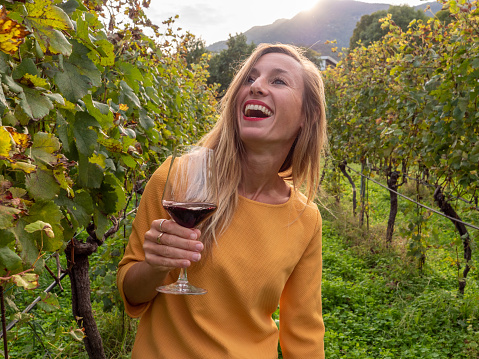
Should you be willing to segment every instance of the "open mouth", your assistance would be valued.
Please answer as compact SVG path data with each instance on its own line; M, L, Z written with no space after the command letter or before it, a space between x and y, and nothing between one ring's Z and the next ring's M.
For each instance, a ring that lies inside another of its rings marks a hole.
M266 107L262 105L254 104L246 104L246 105L244 109L244 115L249 118L253 118L262 119L269 117L273 115L273 112Z

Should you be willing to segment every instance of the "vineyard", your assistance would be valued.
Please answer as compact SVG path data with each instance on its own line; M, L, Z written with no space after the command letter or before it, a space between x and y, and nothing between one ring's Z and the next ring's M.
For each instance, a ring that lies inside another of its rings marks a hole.
M134 336L135 322L125 316L114 279L143 188L150 175L177 144L194 142L212 127L216 119L218 85L208 85L208 67L212 55L206 53L188 63L193 34L180 35L172 19L166 20L164 33L147 18L143 10L149 1L52 0L11 1L0 6L0 199L0 296L3 330L4 356L27 358L53 357L126 358ZM323 288L327 356L350 358L406 358L479 357L477 246L479 219L479 17L477 1L443 0L443 11L427 21L413 21L406 32L397 27L390 16L380 20L389 33L379 41L352 49L337 49L340 63L324 71L329 127L329 147L323 173L321 191L327 193L323 211L326 222L324 236L331 235L334 241L325 240L325 278ZM391 311L396 307L391 297L418 295L424 300L411 318L399 318L400 327L421 338L420 332L409 329L420 321L420 313L427 313L428 298L442 304L452 322L446 329L458 344L443 342L443 353L431 349L429 357L420 351L433 343L429 341L410 355L400 350L389 336L381 350L374 340L395 325L400 309L389 319L370 323L371 337L350 324L364 297L347 286L356 278L373 288L369 276L377 267L385 270L379 300L369 293L369 302ZM405 291L392 276L408 270L411 261L415 278L403 282L421 286L432 267L442 275L431 275L443 296L438 299L431 293ZM404 269L395 260L382 267L376 260L381 253L404 260ZM351 227L335 227L334 223L346 221L338 217L345 207ZM368 248L368 255L349 253L350 248ZM351 334L357 345L347 340L340 328ZM377 194L374 186L381 186L384 195ZM366 239L375 234L374 246Z
M381 40L367 47L359 46L347 54L342 54L342 60L336 68L328 70L325 74L327 85L330 128L330 142L333 164L338 170L334 175L347 174L344 169L348 163L359 163L364 174L385 176L387 185L391 192L391 205L386 236L388 243L392 240L397 209L397 190L410 179L435 187L433 196L442 213L448 216L456 227L463 244L463 257L458 266L464 267L459 282L459 289L462 294L467 282L467 276L472 267L473 234L453 206L459 199L467 203L466 211L478 211L479 181L479 11L476 7L477 1L450 1L444 3L448 13L445 21L435 17L426 23L412 21L407 32L401 31L389 17L382 19L382 26L389 29L389 33ZM430 232L422 230L426 225L429 212L417 207L418 216L410 223L411 239L410 248L411 254L418 258L418 265L423 265L430 239ZM362 216L366 205L363 186L360 192ZM326 182L335 183L333 177Z

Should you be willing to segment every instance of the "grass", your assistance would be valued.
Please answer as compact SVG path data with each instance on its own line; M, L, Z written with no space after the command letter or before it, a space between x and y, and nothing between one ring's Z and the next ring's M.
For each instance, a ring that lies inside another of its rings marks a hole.
M424 264L419 267L417 258L412 255L411 244L414 233L409 226L417 209L399 198L399 208L394 239L391 245L384 244L386 222L389 209L389 196L387 191L376 185L370 184L368 190L370 230L358 226L358 218L352 217L351 198L352 192L343 187L340 204L325 196L322 201L330 211L322 211L324 219L323 240L323 312L326 328L325 346L327 358L457 358L472 359L479 358L479 277L475 268L469 273L464 297L458 293L458 272L457 265L460 260L462 247L451 222L439 216L432 216L421 210L427 221L421 224L423 232L421 239L426 257ZM467 220L478 223L477 213L467 213ZM403 189L413 199L416 190L406 185ZM427 201L429 192L421 188L422 202ZM473 251L473 266L479 256ZM473 237L478 233L470 232Z

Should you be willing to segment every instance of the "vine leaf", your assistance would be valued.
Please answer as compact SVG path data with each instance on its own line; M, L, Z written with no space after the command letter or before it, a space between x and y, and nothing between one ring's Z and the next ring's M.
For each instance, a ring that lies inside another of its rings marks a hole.
M145 80L144 79L140 71L134 64L123 62L124 61L120 61L115 65L120 69L118 70L122 71L126 81L131 88L136 92L139 92L139 82L143 82Z
M138 108L141 107L140 101L136 94L135 94L133 90L124 80L120 81L120 93L121 97L119 98L125 98L129 100L134 106ZM123 101L124 100L120 101L123 102Z
M5 229L11 227L15 218L15 216L21 212L19 209L5 206L4 205L0 205L0 229Z
M77 223L74 223L75 227L86 227L90 222L94 207L92 197L86 190L80 190L75 193L75 196L73 200L61 194L55 201L55 203L63 208L66 208L72 216L72 220Z
M43 251L55 251L62 247L64 236L64 230L60 223L63 217L60 207L52 201L37 201L30 209L29 216L24 218L29 221L26 223L23 231L25 235L30 236L30 242L33 236L42 248ZM42 239L38 233L28 233L25 229L28 225L37 221L42 221L46 219L47 217L52 230L54 234L53 238L45 235Z
M25 273L21 274L13 275L12 278L13 281L17 286L22 287L27 290L29 289L33 289L37 288L39 284L38 281L38 275L34 273Z
M60 8L53 5L51 1L45 0L43 1L36 1L33 3L26 3L25 6L28 12L26 19L30 26L36 30L34 34L39 43L42 50L44 51L48 50L54 54L60 54L68 56L72 53L72 46L68 40L62 32L73 28L71 21L67 14Z
M42 132L38 132L34 134L33 144L31 150L31 154L34 159L38 161L42 162L46 164L50 164L56 162L58 158L53 154L60 149L60 143L58 139L53 135L48 133Z
M63 71L59 71L55 74L54 79L55 84L57 85L60 91L67 100L73 103L75 103L80 99L87 94L92 85L90 78L86 76L81 74L78 68L74 65L68 62L64 62L63 67Z
M89 127L99 127L99 125L95 118L87 113L82 112L78 112L75 117L75 121L73 125L73 132L75 139L76 146L79 152L83 155L88 156L92 155L96 145L98 137L96 132Z
M6 268L6 270L10 271L14 270L18 268L21 268L22 262L21 258L13 251L8 247L6 246L4 247L0 247L0 262L2 267Z
M42 118L46 116L53 107L53 105L49 98L43 96L41 92L37 90L28 88L28 87L22 85L23 93L19 94L20 101L20 105L25 113L31 118L37 120Z
M103 178L104 172L102 168L96 164L90 162L87 156L81 155L80 154L78 164L78 183L81 187L90 188L100 188Z
M26 177L25 181L25 185L29 194L35 199L48 200L53 200L60 191L60 185L56 181L51 171L48 171L40 169Z
M24 227L25 231L29 233L32 233L36 231L43 231L48 237L52 238L55 236L51 225L48 223L39 220L37 221L29 224Z
M12 147L11 138L9 134L3 126L0 129L0 156L2 157L9 158L10 156L10 151Z
M9 18L7 15L8 14L4 6L0 11L0 50L5 53L13 55L18 50L19 46L23 43L24 39L30 32L21 24Z
M54 293L41 293L40 295L41 299L38 303L38 306L46 312L52 312L58 309L60 309L60 306L57 295Z
M72 41L73 47L73 51L69 58L67 62L68 62L77 67L80 74L87 76L90 80L93 86L99 86L101 83L101 74L100 72L93 62L88 56L90 50L85 46L76 41Z

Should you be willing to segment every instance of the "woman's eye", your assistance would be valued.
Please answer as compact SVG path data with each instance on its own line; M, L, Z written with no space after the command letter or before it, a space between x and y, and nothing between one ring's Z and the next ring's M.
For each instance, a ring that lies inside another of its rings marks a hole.
M247 78L246 82L249 83L254 83L255 79L254 78L250 76L250 77Z
M274 81L273 79L273 84L278 84L283 85L287 84L281 79L275 79Z

